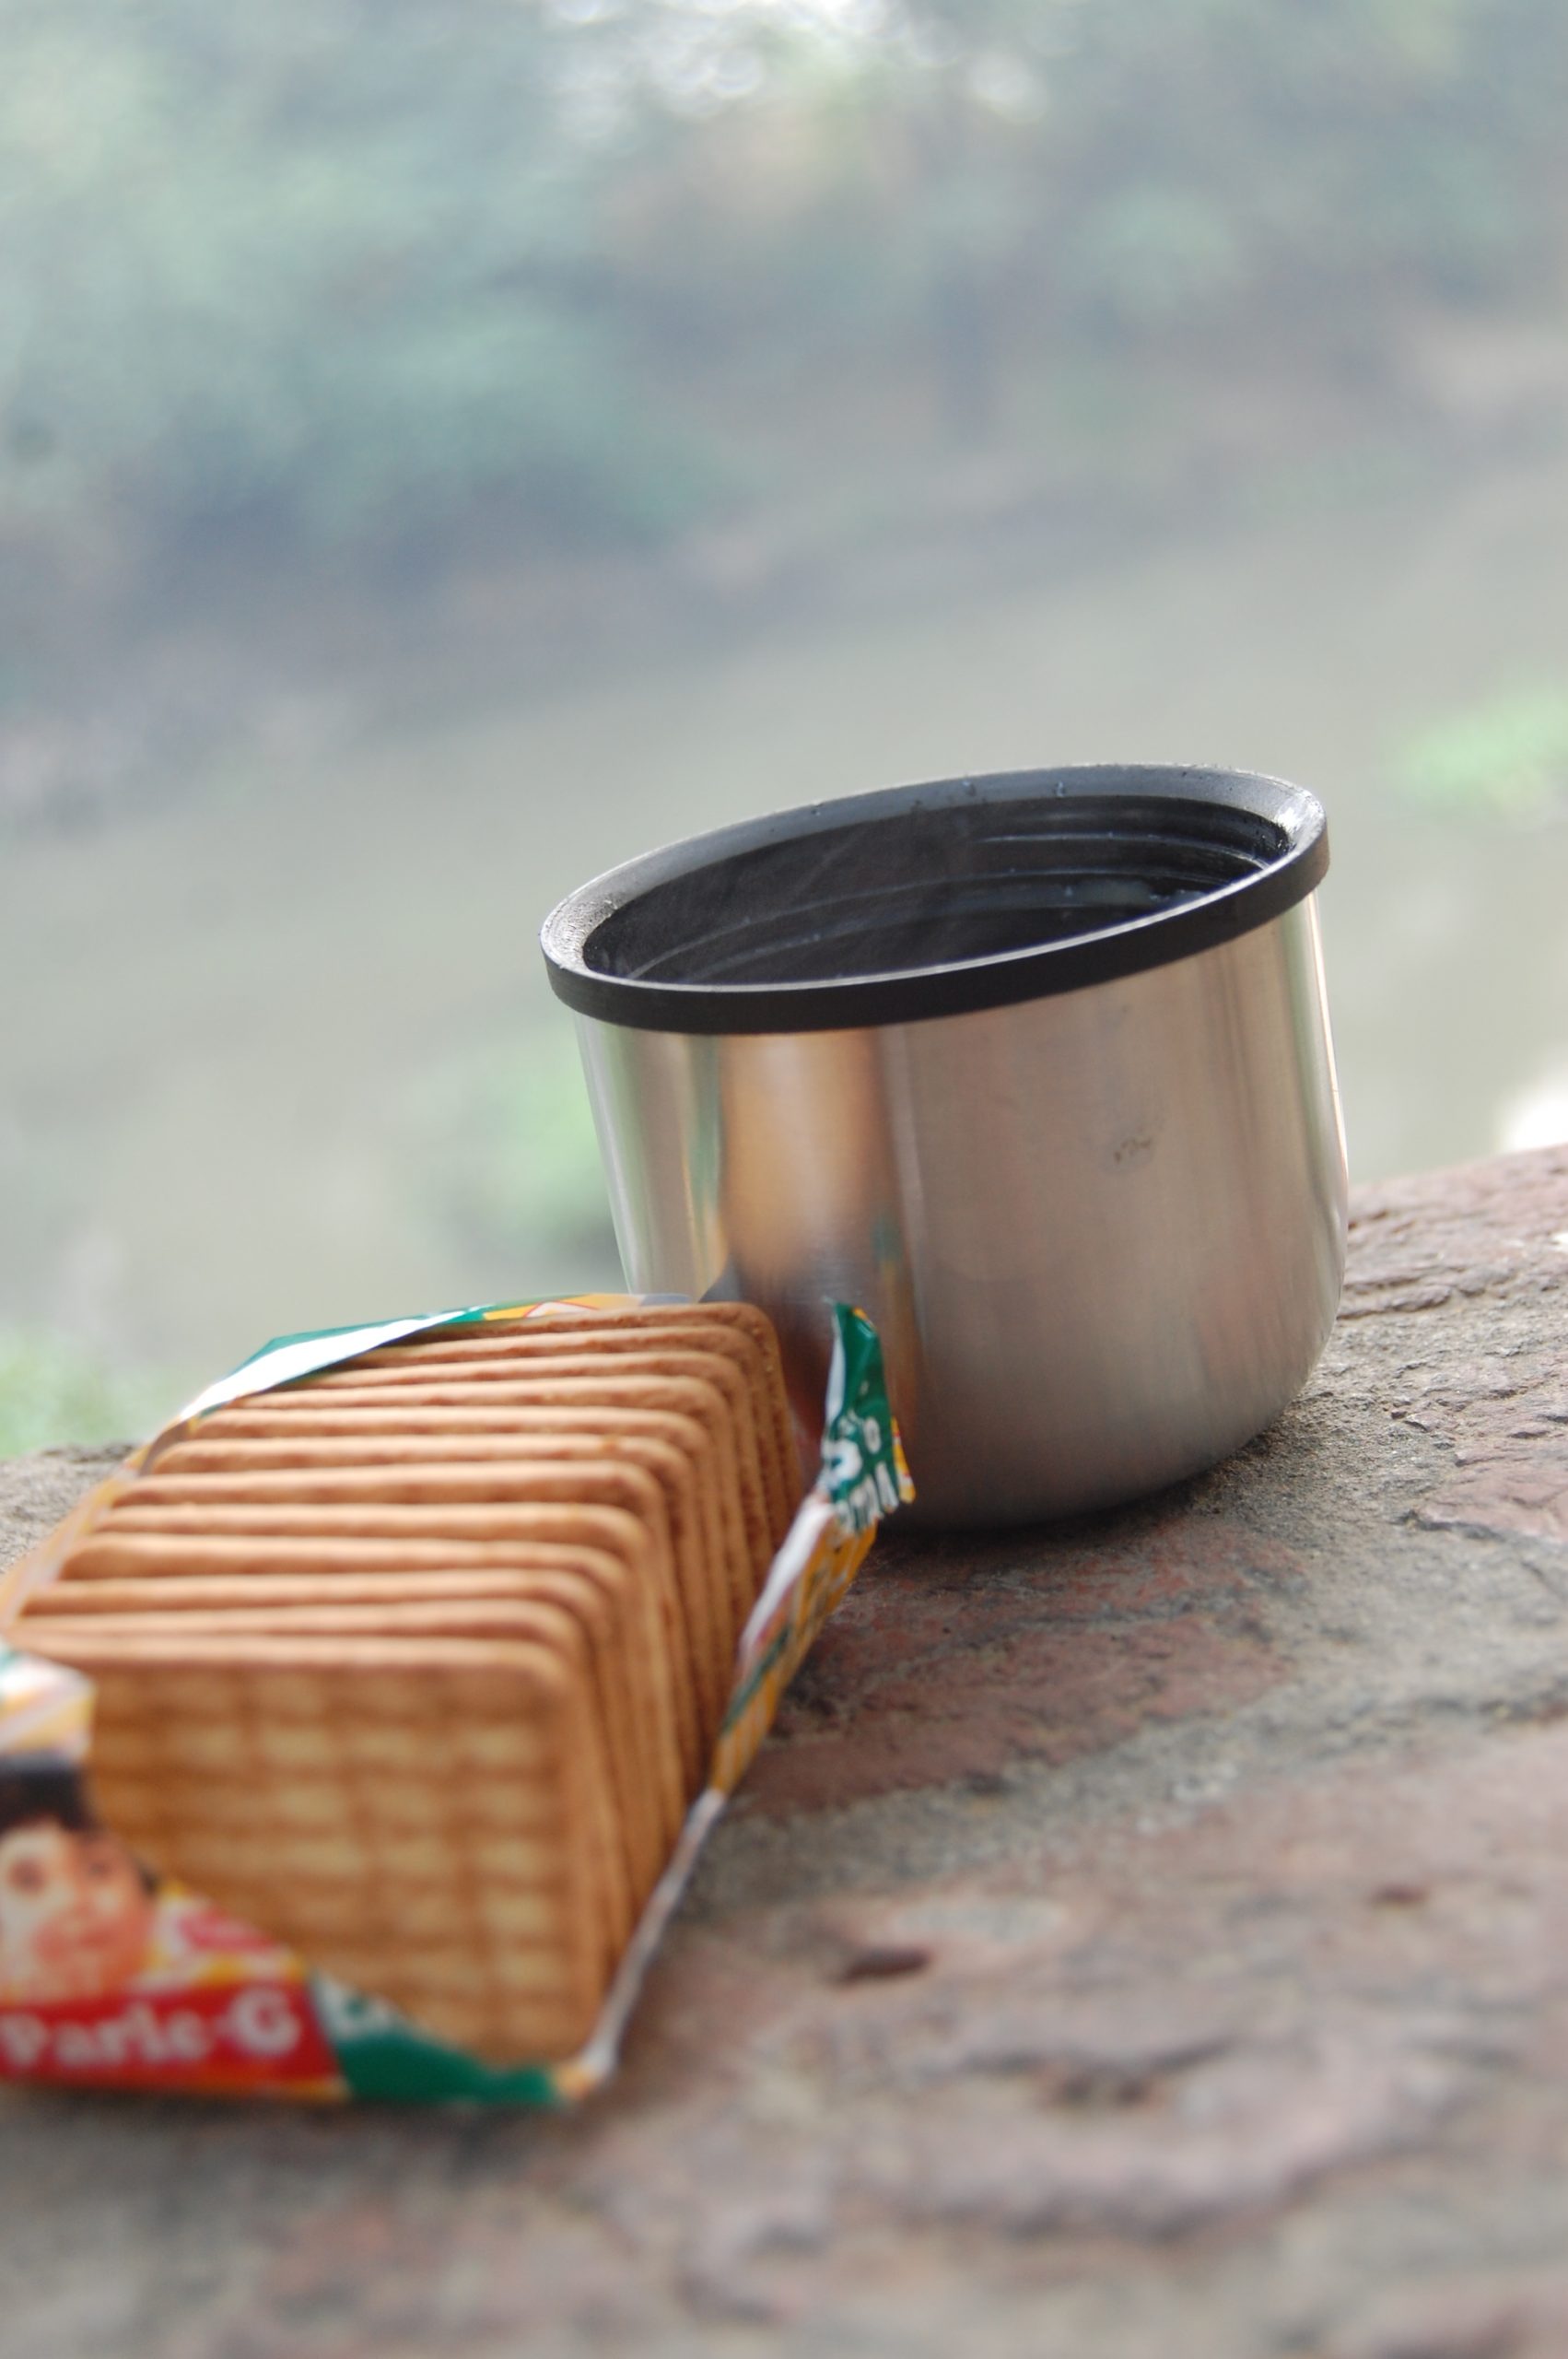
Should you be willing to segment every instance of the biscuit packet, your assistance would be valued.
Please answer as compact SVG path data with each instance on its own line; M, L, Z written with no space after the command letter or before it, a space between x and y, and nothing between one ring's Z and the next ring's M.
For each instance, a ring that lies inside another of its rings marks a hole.
M755 1310L582 1295L278 1339L192 1403L0 1579L0 2079L308 2099L570 2105L610 2078L643 1979L708 1835L764 1739L794 1671L859 1571L879 1520L912 1495L872 1324L837 1305L815 1478L803 1498L772 1331Z

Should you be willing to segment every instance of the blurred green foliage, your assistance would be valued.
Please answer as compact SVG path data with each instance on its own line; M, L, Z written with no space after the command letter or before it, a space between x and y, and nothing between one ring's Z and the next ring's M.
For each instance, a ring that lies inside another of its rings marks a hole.
M456 1194L462 1219L472 1237L512 1248L519 1237L535 1239L550 1254L593 1255L613 1269L615 1263L607 1198L581 1067L573 1042L568 1038L490 1062L476 1078L469 1109L475 1148Z
M1568 689L1538 682L1501 691L1421 731L1404 748L1396 767L1398 783L1413 802L1461 815L1539 821L1568 808Z
M0 5L0 519L144 534L179 551L222 534L414 546L500 497L526 525L579 538L665 531L690 499L695 462L650 414L619 310L598 288L597 159L560 133L545 68L549 40L535 9L470 0L449 11L418 0L281 0L263 10L212 10L204 0L73 0L66 6Z
M81 569L240 548L327 549L383 565L427 562L461 534L499 529L515 547L656 539L685 529L771 468L778 484L855 467L890 434L991 440L1097 352L1135 377L1164 352L1223 371L1269 352L1284 372L1376 367L1409 305L1556 298L1561 282L1568 12L1555 0L275 0L251 9L181 0L0 0L0 538Z
M446 1060L413 1094L406 1108L407 1144L402 1161L412 1176L427 1215L476 1263L514 1273L496 1283L531 1288L537 1280L515 1261L521 1246L534 1256L538 1285L554 1285L568 1266L580 1285L619 1283L607 1197L580 1062L569 1028L552 1027L530 1038L485 1040L467 1056Z
M130 1442L148 1435L177 1405L154 1379L112 1370L92 1353L57 1334L0 1329L0 1457L68 1443Z

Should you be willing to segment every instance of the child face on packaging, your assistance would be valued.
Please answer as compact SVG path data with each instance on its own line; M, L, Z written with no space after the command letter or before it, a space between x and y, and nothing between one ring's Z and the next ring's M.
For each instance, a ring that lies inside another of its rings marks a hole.
M12 1999L70 2001L103 1995L131 1978L142 1964L152 1926L154 1907L131 1852L116 1837L99 1831L73 1832L53 1821L40 1820L14 1827L0 1837L0 1990Z

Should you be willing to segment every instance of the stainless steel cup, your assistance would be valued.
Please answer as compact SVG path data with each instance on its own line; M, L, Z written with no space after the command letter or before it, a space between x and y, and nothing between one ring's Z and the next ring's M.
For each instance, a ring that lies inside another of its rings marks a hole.
M831 1298L859 1302L879 1324L924 1519L1001 1524L1100 1508L1159 1487L1223 1458L1268 1424L1299 1390L1328 1333L1342 1282L1346 1179L1314 898L1328 858L1322 807L1305 791L1262 776L1211 769L1107 766L964 779L856 796L736 826L646 855L580 888L551 913L542 937L553 988L576 1014L627 1282L638 1290L755 1300L774 1316L802 1406L822 1400Z

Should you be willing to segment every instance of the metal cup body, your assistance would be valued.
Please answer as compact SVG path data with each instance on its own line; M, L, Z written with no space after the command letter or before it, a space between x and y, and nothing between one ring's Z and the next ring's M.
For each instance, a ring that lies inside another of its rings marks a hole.
M949 1523L1017 1523L1106 1507L1172 1483L1222 1459L1268 1425L1300 1390L1332 1325L1345 1260L1346 1175L1314 895L1228 942L1118 979L972 1012L858 1029L692 1035L576 1017L627 1283L639 1291L748 1298L771 1313L802 1406L822 1401L831 1299L858 1302L879 1325L923 1520Z

